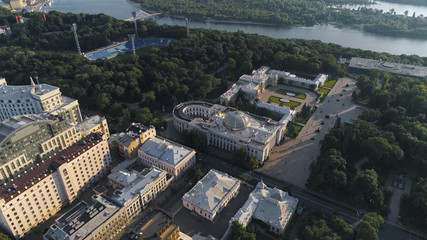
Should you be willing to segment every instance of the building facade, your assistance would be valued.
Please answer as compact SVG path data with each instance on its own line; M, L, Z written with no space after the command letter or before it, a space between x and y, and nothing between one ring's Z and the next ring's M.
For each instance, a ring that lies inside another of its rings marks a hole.
M65 150L49 157L28 170L0 188L0 222L1 228L9 234L17 238L21 237L33 227L48 219L60 210L61 206L74 201L80 192L106 173L111 161L108 145L105 137L98 133L93 133L82 139Z
M138 156L142 164L149 167L153 166L161 169L166 171L170 175L176 178L178 178L187 170L193 166L196 162L196 154L195 150L174 142L163 138L157 137L152 137L145 142L138 151Z
M132 219L140 213L145 207L149 203L157 196L157 194L165 190L170 182L167 178L166 172L157 168L145 169L140 172L126 168L122 168L123 165L118 168L114 168L108 178L109 183L113 186L118 188L110 199L124 208L125 208L125 213L128 219Z
M284 232L292 216L297 208L298 199L290 196L288 193L276 188L273 189L268 187L261 181L257 185L253 192L250 194L248 199L242 207L229 222L230 227L232 222L237 220L245 227L251 222L253 218L260 220L269 226L269 231L273 232L279 235Z
M240 188L240 181L226 174L213 169L211 169L193 188L182 197L184 207L211 221L224 209L231 200L237 196Z
M22 86L0 85L0 121L2 121L17 116L28 114L36 114L48 112L52 114L68 118L71 122L75 124L82 121L79 105L77 100L63 96L59 88L48 84L35 84L31 78L31 84Z
M137 156L137 152L140 146L151 137L156 136L156 131L154 126L150 126L148 127L143 125L139 123L132 123L130 127L127 129L125 133L120 133L111 135L109 142L112 147L113 143L116 142L120 155L123 159L132 159Z
M10 181L13 178L27 170L37 162L51 154L65 149L77 142L81 138L74 127L70 124L68 120L46 114L17 116L6 120L0 123L0 184Z
M258 158L261 164L268 159L269 154L275 145L279 145L283 139L286 128L286 124L275 121L269 118L247 113L241 111L237 111L233 108L201 101L191 101L179 104L173 109L174 125L175 129L179 132L186 130L195 130L206 134L208 144L227 151L233 151L241 148L245 149L247 154Z

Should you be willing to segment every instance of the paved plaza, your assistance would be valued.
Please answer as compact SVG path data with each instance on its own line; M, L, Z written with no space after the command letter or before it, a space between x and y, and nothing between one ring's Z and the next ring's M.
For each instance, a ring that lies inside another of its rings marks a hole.
M272 176L300 187L305 187L305 183L309 176L309 166L317 157L320 153L320 142L334 125L337 117L341 118L343 122L350 122L358 117L364 110L364 108L352 102L351 94L357 88L355 79L344 78L340 78L329 94L319 106L300 133L296 139L289 140L283 144L274 148L269 160L263 167L256 171ZM331 117L328 119L324 118L327 114ZM319 129L319 134L315 131ZM322 121L325 123L322 125Z

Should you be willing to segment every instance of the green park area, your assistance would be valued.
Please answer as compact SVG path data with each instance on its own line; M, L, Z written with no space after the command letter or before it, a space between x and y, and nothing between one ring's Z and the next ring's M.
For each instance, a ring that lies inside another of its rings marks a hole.
M289 137L296 138L301 130L302 130L303 127L300 125L295 124L293 123L289 123L286 130L285 135Z
M299 102L294 101L290 100L288 101L290 102L287 102L281 101L282 98L275 96L270 96L269 99L270 102L273 102L278 104L287 106L292 107L297 107L302 104Z
M330 80L326 82L325 83L323 86L329 88L333 88L337 81L338 80Z
M324 88L318 88L318 92L322 94L320 100L321 101L323 101L326 96L327 96L330 91L330 89Z
M298 92L288 90L284 89L279 89L275 91L275 92L279 94L286 95L290 93L290 94L294 94L295 95L294 97L301 99L306 99L306 94Z

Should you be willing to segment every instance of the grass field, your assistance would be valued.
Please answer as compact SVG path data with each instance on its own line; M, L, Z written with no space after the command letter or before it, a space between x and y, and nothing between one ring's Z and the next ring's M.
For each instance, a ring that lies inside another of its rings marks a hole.
M286 106L293 107L297 107L302 104L300 102L292 101L291 100L288 102L281 102L280 99L282 98L275 96L270 96L269 99L269 101L279 104L282 104Z
M325 94L323 95L327 95L330 91L329 89L323 88L318 88L318 90L319 92Z
M291 134L287 131L289 130L286 130L285 135L293 138L296 138L301 130L302 130L303 127L299 125L291 123L293 124L291 125L293 125L295 129L295 133L293 134Z
M294 97L301 99L306 99L306 94L298 92L288 90L284 89L279 89L275 91L275 92L279 94L286 95L288 93L292 93L296 95Z
M324 87L333 88L337 81L338 80L330 80L328 81L323 85Z

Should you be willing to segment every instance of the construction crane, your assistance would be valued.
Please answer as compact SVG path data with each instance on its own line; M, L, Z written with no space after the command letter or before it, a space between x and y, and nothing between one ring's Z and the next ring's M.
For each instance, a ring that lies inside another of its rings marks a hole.
M72 31L73 31L76 44L79 56L80 54L81 56L81 50L78 39L77 31L77 27L76 23L73 23L72 26Z

